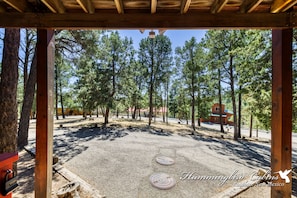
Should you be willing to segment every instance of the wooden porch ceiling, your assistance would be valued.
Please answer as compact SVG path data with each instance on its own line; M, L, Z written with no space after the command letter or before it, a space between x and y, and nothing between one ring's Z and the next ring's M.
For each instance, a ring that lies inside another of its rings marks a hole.
M29 27L52 28L106 28L110 29L137 28L157 28L180 29L203 28L226 28L230 27L247 28L281 28L296 27L297 21L296 17L297 5L297 0L0 0L0 27Z

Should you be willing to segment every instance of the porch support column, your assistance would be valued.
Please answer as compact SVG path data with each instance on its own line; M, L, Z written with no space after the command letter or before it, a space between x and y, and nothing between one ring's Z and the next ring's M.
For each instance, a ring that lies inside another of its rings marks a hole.
M53 97L54 66L54 31L45 29L38 29L37 32L37 113L36 136L36 156L35 179L35 198L51 198L52 180L52 165L53 143Z
M277 30L272 30L272 69L272 113L271 128L272 132L271 143L271 172L272 176L278 176L278 180L274 180L272 184L281 183L285 186L275 186L271 187L271 197L276 198L280 198L291 197L292 191L292 177L291 173L287 175L291 181L288 183L280 177L280 173L275 173L279 171L291 170L292 154L292 29L282 29Z

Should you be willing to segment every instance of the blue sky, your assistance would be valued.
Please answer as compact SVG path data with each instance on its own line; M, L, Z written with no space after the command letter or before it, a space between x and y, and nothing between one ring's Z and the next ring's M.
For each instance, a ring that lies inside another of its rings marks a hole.
M166 30L164 34L165 35L169 37L172 43L172 50L174 51L177 46L178 46L182 47L185 43L185 41L187 41L194 37L198 40L196 41L199 42L204 36L206 32L206 30ZM138 30L119 30L120 35L123 37L125 36L130 37L134 40L133 41L135 49L138 49L140 40L146 37L148 37L149 33L152 30L147 30L143 33L142 33ZM154 30L157 36L158 33L158 30Z

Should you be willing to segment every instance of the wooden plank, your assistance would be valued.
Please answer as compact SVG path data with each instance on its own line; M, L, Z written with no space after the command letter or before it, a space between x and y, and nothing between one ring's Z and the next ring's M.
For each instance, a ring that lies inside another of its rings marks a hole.
M95 11L95 9L91 1L89 0L76 0L78 3L86 13L88 13L93 14Z
M285 12L285 11L294 6L297 2L296 0L275 0L272 5L271 8L271 13Z
M243 1L243 2L240 8L240 12L243 13L250 13L264 0L247 0Z
M62 14L65 13L65 8L61 1L59 0L41 0L41 2L45 4L48 8L49 9L54 13L58 13Z
M275 185L271 189L271 197L291 197L292 189L292 177L291 172L288 176L290 180L290 183L285 183L285 180L281 179L279 174L275 172L282 171L291 170L292 156L292 33L293 29L285 29L283 30L273 30L272 33L273 60L272 85L272 114L271 127L272 131L271 146L271 169L274 176L278 176L278 180L272 180L273 184L284 184L284 186Z
M1 6L0 7L0 13L4 13L5 12L5 8Z
M121 0L114 0L117 10L119 14L124 14L124 10L123 1Z
M54 71L54 30L38 29L37 32L37 100L37 113L36 136L36 155L35 178L35 197L49 198L51 197L52 177L52 165L53 143L53 97L54 93L53 89Z
M215 0L211 8L211 12L212 14L219 13L221 11L228 1L229 0Z
M181 5L181 14L184 14L188 12L191 2L191 0L182 0Z
M25 11L27 7L27 3L26 0L3 0L4 2L8 4L15 9L20 12L24 12Z
M263 29L280 28L297 27L297 21L293 13L279 13L275 14L267 13L257 13L243 14L239 13L235 14L220 13L216 14L206 13L189 13L181 15L181 14L168 13L144 14L133 14L127 13L123 15L107 13L106 14L102 13L89 14L79 13L55 14L51 13L41 14L28 13L24 14L20 13L0 13L0 27L31 27L65 29L87 28L108 29L157 29L161 28L170 29L200 29L227 28L248 29L252 28Z
M157 7L157 0L151 0L151 12L152 14L156 13Z

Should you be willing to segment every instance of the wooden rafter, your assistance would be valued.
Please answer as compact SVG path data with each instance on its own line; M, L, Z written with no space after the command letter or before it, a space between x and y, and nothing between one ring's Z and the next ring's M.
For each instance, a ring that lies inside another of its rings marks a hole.
M223 8L228 1L229 0L215 0L211 8L211 12L212 14L217 13L219 13Z
M181 5L181 11L180 9L181 14L183 14L187 12L190 6L191 2L191 0L182 0Z
M157 7L157 0L151 0L151 11L152 15L154 13L156 13Z
M245 0L242 4L240 8L240 12L243 13L249 13L253 11L263 0Z
M117 10L119 14L124 14L124 10L123 1L121 0L114 0Z
M88 13L93 14L95 11L95 9L91 1L89 0L76 0L78 3L86 13Z
M297 27L297 17L294 17L294 13L278 13L274 14L270 13L251 13L247 14L221 13L216 14L206 13L190 13L179 15L175 13L160 13L152 14L148 13L139 15L140 14L127 13L123 15L108 13L96 13L92 14L82 13L71 13L63 14L45 13L41 14L31 13L7 13L0 13L0 27L31 27L63 29L85 28L110 29L151 29L159 29L160 27L168 29L186 29L201 28L205 29L214 28L240 28L244 29L257 28L270 28Z
M275 0L271 7L271 13L285 12L287 10L293 6L297 3L297 0Z
M59 0L40 0L54 13L61 13L59 14L65 13L65 9L63 3Z
M20 12L24 12L26 10L27 6L27 2L24 0L3 0L4 2L8 4L15 9Z

